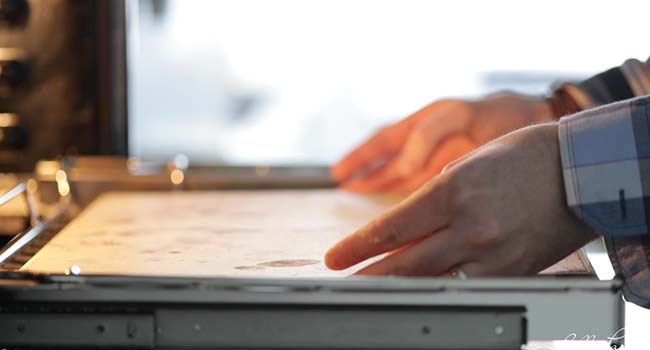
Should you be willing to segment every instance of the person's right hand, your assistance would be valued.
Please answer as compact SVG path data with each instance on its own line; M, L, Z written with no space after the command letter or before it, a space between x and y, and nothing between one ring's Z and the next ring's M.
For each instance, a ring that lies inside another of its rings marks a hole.
M439 276L454 271L461 271L468 277L533 275L557 262L598 236L596 232L572 213L567 204L561 162L557 123L546 123L514 131L485 145L463 159L453 163L406 199L333 246L325 255L326 266L335 270L342 270L379 255L385 256L355 273L361 275Z
M553 120L552 111L544 99L511 93L499 93L479 100L471 101L452 99L441 100L433 103L395 124L383 128L333 166L331 170L332 175L343 189L361 193L376 192L393 192L410 193L441 171L446 165L476 148L511 131L529 125Z

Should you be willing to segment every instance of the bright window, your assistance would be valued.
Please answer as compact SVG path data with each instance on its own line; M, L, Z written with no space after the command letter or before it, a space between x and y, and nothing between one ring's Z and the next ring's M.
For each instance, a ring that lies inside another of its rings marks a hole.
M582 78L619 64L628 57L644 58L650 55L648 40L649 1L508 1L302 0L231 0L129 0L129 121L131 154L150 159L167 159L177 153L186 153L193 162L207 163L324 164L336 160L380 125L403 117L431 101L444 96L475 96L506 88L533 93L543 93L554 80Z

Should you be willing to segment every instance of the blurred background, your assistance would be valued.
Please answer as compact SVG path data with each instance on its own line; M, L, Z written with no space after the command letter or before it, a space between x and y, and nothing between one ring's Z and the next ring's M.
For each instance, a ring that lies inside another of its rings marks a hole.
M0 0L0 171L31 171L38 160L65 155L108 155L135 156L145 160L166 161L178 153L186 154L193 164L325 165L333 162L383 124L399 120L432 101L445 96L473 97L505 89L537 94L546 93L554 82L580 79L622 63L626 58L647 58L647 1L571 1L460 0L456 1L392 0L129 0L121 1L99 0Z
M131 0L127 2L128 30L129 153L143 158L164 159L177 152L186 153L193 162L212 163L326 164L334 161L380 125L397 120L438 98L446 96L476 96L504 89L540 94L547 92L554 81L578 80L619 64L628 57L646 58L650 53L646 44L648 1L619 1L613 11L611 2L521 1L512 0L478 1L355 0L351 1L322 0L234 1L195 0Z

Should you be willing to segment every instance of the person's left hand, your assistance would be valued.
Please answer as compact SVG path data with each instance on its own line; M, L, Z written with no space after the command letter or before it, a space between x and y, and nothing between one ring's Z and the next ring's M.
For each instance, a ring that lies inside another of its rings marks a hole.
M363 269L357 274L372 275L386 274L403 275L440 275L459 268L468 276L507 275L527 275L534 274L553 264L595 238L597 234L571 213L565 201L559 154L556 122L524 128L499 138L449 166L442 174L434 178L400 204L335 245L326 253L325 262L329 268L337 270L344 269L375 256L390 252L387 256Z
M381 129L331 167L331 175L339 184L342 189L359 193L388 192L407 194L412 192L440 172L446 165L482 145L513 130L529 125L553 120L553 115L550 105L545 98L504 92L490 95L476 100L444 99L434 102L400 121Z

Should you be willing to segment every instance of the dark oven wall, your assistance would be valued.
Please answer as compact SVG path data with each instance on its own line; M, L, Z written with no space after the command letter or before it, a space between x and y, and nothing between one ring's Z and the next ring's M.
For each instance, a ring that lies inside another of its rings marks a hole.
M111 1L65 0L0 0L0 95L0 171L30 171L38 159L55 157L65 154L98 154L115 153L114 141L110 136L116 134L113 121L115 93L123 92L124 87L114 87L116 79L109 76L115 72L114 52L108 44L115 44L114 32L116 13Z

